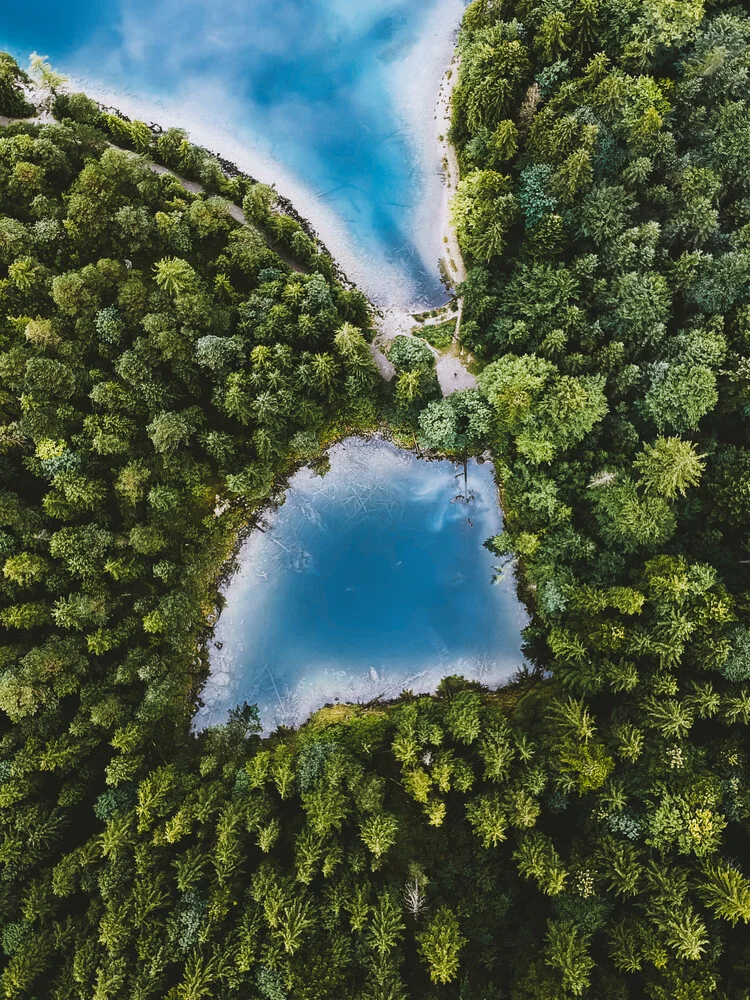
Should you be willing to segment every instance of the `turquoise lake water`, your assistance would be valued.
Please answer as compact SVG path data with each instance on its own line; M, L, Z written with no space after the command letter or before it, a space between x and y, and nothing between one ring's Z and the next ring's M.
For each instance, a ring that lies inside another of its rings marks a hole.
M227 604L219 619L211 652L212 672L202 696L204 705L196 721L200 727L225 719L227 711L244 700L258 704L265 728L298 723L326 702L396 697L403 689L433 691L441 677L457 672L496 686L521 666L520 631L528 620L509 577L493 585L495 560L482 544L502 528L491 464L468 463L468 494L464 493L464 469L447 461L427 462L382 440L348 439L331 449L331 469L323 478L304 468L292 478L285 503L244 544L239 555L239 569L225 589Z
M354 280L383 305L439 304L445 300L436 268L441 251L439 164L433 115L441 77L450 62L453 37L465 0L221 0L110 0L36 0L31 4L6 3L0 18L0 46L10 49L24 65L31 50L48 55L56 68L83 82L96 97L109 97L127 112L189 127L194 137L278 186L314 224Z

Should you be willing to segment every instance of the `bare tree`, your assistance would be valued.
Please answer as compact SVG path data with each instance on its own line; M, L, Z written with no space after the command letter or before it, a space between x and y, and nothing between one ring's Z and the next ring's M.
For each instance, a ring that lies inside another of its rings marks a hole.
M406 883L403 894L404 904L408 912L416 919L424 911L426 904L426 898L423 892L419 880L415 878Z

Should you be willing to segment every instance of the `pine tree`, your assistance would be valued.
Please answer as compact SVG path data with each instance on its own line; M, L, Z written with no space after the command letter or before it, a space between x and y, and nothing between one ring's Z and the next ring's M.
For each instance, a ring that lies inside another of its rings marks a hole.
M704 879L699 888L701 897L720 919L729 921L733 926L741 920L745 923L750 922L750 880L736 868L725 864L710 864L704 871Z
M689 908L677 914L673 914L665 921L664 928L666 940L680 958L692 961L698 961L706 950L708 939L705 926L697 914Z
M402 938L405 927L402 917L400 908L388 891L381 893L373 909L370 921L365 931L365 939L367 944L381 959L385 959L398 944Z
M481 796L468 802L466 808L467 817L475 833L480 839L485 848L495 847L506 839L508 821L503 800L496 792L491 795Z
M195 280L195 273L189 263L181 257L164 258L154 265L154 273L157 284L169 294L175 296L187 290Z
M705 466L704 456L699 455L693 443L678 437L664 438L660 437L651 445L645 445L642 454L634 461L634 466L641 474L641 481L648 492L655 492L672 501L678 494L684 496L688 488L698 485Z
M561 975L563 989L567 990L575 996L582 996L590 985L590 974L595 964L588 951L589 938L587 934L582 934L573 922L564 920L553 920L548 923L546 958L546 963L559 971Z
M279 917L279 926L276 932L284 947L284 951L288 954L293 954L300 948L303 935L314 926L315 922L310 912L310 901L303 896L296 896L290 903L281 910Z
M459 923L455 913L449 908L443 905L431 920L426 930L417 936L420 954L427 965L431 981L435 983L447 984L457 977L460 961L460 953L467 941L461 933Z
M381 812L367 818L360 826L361 838L377 860L392 847L396 840L398 828L398 822L395 816Z

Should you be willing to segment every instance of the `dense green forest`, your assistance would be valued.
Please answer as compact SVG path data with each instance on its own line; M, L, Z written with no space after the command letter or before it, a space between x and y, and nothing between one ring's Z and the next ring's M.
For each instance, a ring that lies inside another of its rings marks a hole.
M202 645L218 614L217 580L243 525L290 468L348 429L372 426L391 405L367 349L368 303L340 281L328 254L270 189L233 175L177 132L158 133L103 111L81 95L57 96L54 124L15 123L0 129L0 720L0 921L5 959L1 996L29 1000L339 1000L564 1000L746 1000L750 995L750 783L747 734L750 721L750 451L745 445L750 409L750 19L745 6L706 0L474 0L463 19L451 133L463 168L453 219L468 267L462 340L476 357L480 387L436 401L430 358L414 344L394 344L402 420L417 418L423 446L448 452L492 448L502 485L506 530L489 544L512 567L533 619L524 636L530 669L496 693L454 677L432 697L403 696L397 704L325 709L301 729L260 737L253 708L239 708L226 725L195 735L189 726L207 667ZM16 65L0 61L0 115L31 116ZM194 195L149 160L201 181L209 193ZM231 215L242 201L246 225Z

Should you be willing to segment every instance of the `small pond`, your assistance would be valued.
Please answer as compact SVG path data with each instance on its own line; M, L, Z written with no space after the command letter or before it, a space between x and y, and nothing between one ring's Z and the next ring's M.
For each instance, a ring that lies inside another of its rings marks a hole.
M383 440L347 439L330 450L330 470L322 478L307 467L292 476L284 505L269 514L244 543L238 557L239 569L225 588L226 602L210 650L212 668L196 723L200 727L224 720L230 708L243 701L258 704L266 731L280 724L297 725L325 703L396 697L403 689L431 691L445 675L457 673L497 686L521 665L520 632L528 620L510 577L492 585L496 560L482 544L502 528L492 464L469 461L466 492L463 467L448 461L428 462Z

